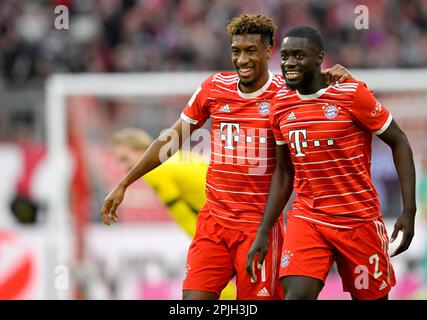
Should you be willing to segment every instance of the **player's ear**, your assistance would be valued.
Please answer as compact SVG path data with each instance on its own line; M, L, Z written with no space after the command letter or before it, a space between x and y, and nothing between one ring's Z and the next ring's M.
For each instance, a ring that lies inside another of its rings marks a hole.
M268 45L266 51L267 60L268 59L270 59L272 55L272 46L270 45Z
M323 63L324 55L324 51L320 51L317 56L317 61L318 65L321 65Z

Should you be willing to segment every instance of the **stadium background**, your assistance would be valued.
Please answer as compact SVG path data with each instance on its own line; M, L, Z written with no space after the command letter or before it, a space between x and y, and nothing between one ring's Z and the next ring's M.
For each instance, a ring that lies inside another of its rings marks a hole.
M37 1L7 0L0 3L0 299L36 299L56 298L55 290L67 291L66 297L89 299L166 299L179 298L189 239L170 219L155 194L141 182L132 187L121 210L121 223L108 228L102 225L98 214L104 196L122 174L111 154L109 138L116 129L129 126L142 127L155 136L174 122L189 96L140 98L134 97L109 98L89 96L76 96L67 100L67 121L69 126L70 160L66 174L69 180L70 222L75 230L73 245L79 248L72 261L53 270L49 266L49 247L53 245L46 232L47 210L47 195L50 191L49 165L46 160L47 137L45 83L49 76L56 73L182 72L230 70L229 39L225 29L226 22L236 14L260 12L273 17L278 27L277 42L290 27L297 25L310 25L320 30L325 37L327 48L325 67L339 63L351 69L406 68L427 68L427 0L331 1L238 1L216 0L205 1L175 0L77 0ZM402 94L378 95L384 105L393 104L413 145L417 169L417 201L418 207L416 237L409 251L393 259L398 275L398 284L391 294L394 299L427 299L427 251L424 234L427 230L427 147L424 138L427 134L427 92L415 96ZM375 140L372 172L389 230L401 207L398 184L389 150ZM333 269L321 298L345 299L338 276ZM369 30L358 30L354 27L355 7L361 3L369 8ZM58 30L54 28L55 8L58 4L69 7L69 30ZM62 287L50 280L67 274L69 270L69 286ZM271 70L278 71L279 55L276 47L270 64ZM405 118L407 103L417 105L417 114Z

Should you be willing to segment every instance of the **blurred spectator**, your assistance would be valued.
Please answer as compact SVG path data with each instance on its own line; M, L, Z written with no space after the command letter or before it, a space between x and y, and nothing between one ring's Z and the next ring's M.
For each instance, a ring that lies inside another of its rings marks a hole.
M22 170L16 186L15 194L10 203L10 208L12 213L17 220L22 223L34 223L37 221L37 217L40 205L33 196L31 192L31 184L40 162L45 155L46 150L45 146L37 142L33 139L29 139L34 120L31 113L25 113L19 114L18 112L12 121L17 133L18 146L21 152L23 164Z
M225 31L226 22L234 15L244 12L253 13L258 12L272 16L279 27L278 40L290 27L303 24L318 28L328 40L328 59L326 64L341 63L351 68L358 67L368 68L379 67L418 67L427 65L427 0L391 1L382 0L348 1L328 0L320 2L313 0L300 1L256 0L229 1L225 0L196 1L184 0L43 0L34 1L9 0L0 2L0 63L1 69L0 82L21 85L44 79L52 72L93 72L207 70L226 70L231 68L228 56L222 53L229 45L229 38ZM54 30L55 5L67 5L70 13L70 30ZM369 8L369 30L358 30L354 27L355 7L362 4ZM279 58L276 50L271 66L279 66Z

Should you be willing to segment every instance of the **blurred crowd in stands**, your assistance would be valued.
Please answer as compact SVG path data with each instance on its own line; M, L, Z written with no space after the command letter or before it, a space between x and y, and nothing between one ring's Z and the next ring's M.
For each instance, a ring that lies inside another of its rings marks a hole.
M310 25L320 30L327 41L328 64L339 63L351 68L418 67L427 65L427 0L374 0L354 1L326 0L322 1L310 0L295 1L283 0L244 0L240 1L218 0L8 0L0 2L0 88L12 85L38 85L52 72L105 72L197 70L230 70L231 64L227 49L230 43L225 28L227 20L240 13L262 13L273 17L278 27L277 41L290 28L297 25ZM56 30L54 26L54 7L65 4L70 10L69 30ZM369 10L369 30L357 30L354 25L356 5L365 4ZM277 49L271 66L280 65Z

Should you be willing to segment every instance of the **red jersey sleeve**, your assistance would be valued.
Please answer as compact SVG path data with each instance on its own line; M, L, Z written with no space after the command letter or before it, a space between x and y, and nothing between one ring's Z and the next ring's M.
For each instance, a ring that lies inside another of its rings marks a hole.
M209 107L207 103L209 95L211 90L212 76L211 76L202 83L195 91L184 109L181 114L181 119L189 123L201 126L204 124L209 117Z
M367 87L365 83L360 82L355 93L354 99L352 107L352 113L359 125L365 130L372 132L376 135L382 134L388 127L392 121L392 117L389 111L376 99L372 93Z
M279 118L276 114L275 105L276 101L274 98L271 103L271 111L269 115L269 119L270 125L274 135L276 142L276 144L280 145L284 145L286 142L280 129L280 123Z

